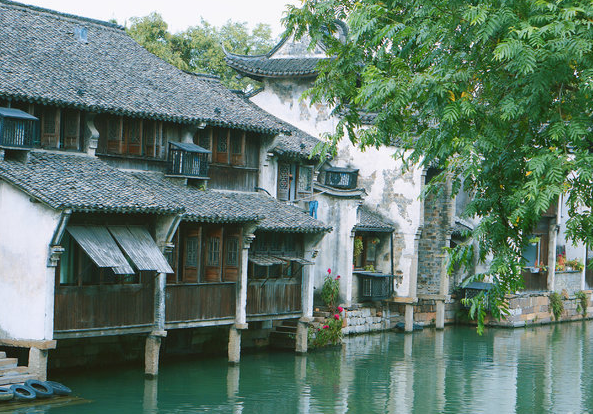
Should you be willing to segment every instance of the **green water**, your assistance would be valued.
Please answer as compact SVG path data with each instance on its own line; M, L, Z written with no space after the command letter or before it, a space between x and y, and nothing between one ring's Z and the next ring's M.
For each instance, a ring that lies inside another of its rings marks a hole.
M126 369L63 375L58 378L75 390L76 394L93 402L87 404L57 408L37 408L26 413L246 413L510 413L576 413L593 412L593 322L579 322L515 330L490 329L480 338L472 328L451 327L439 332L430 329L412 334L386 333L346 338L343 348L313 352L303 357L291 353L265 352L243 355L240 367L229 367L225 358L196 359L162 364L159 378L153 381L145 380L141 369Z

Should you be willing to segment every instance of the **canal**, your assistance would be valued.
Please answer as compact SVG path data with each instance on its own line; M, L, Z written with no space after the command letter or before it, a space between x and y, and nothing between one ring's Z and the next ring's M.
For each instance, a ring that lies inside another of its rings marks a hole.
M512 330L490 328L480 338L471 327L447 327L443 332L429 329L411 334L404 334L391 332L346 338L344 347L312 352L304 356L280 352L263 352L243 355L240 366L228 366L225 358L195 359L163 363L158 380L145 380L141 368L132 368L57 374L56 378L73 388L77 395L92 401L82 405L54 408L37 408L27 413L224 413L476 413L576 413L593 412L593 322L576 322L556 325Z

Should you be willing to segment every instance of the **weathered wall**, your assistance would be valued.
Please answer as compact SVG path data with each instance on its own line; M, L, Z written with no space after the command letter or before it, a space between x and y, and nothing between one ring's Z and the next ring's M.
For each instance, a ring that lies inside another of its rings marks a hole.
M397 287L398 295L408 295L414 255L414 237L419 226L421 205L419 198L422 181L422 172L416 169L402 174L402 164L393 158L395 148L367 149L364 153L357 149L347 140L343 140L339 145L337 157L331 162L337 166L359 168L359 187L364 187L367 193L364 203L372 210L381 214L394 223L396 228L394 235L394 252L395 272L403 274L403 281ZM330 115L330 111L326 105L318 104L311 106L307 99L300 100L301 94L311 86L311 80L264 80L264 90L251 98L253 102L267 111L316 137L321 137L323 133L334 131L338 120ZM342 236L327 236L320 251L319 270L338 265L340 272L345 273L341 268L351 266L352 257L352 242L331 247L337 240L344 241L345 234L353 228L343 230ZM340 215L319 217L326 222L335 227L345 228L345 223L339 223ZM335 255L336 249L349 250L343 254Z
M419 243L418 262L418 269L417 290L419 294L431 294L448 293L446 292L440 292L441 288L443 263L446 259L445 247L449 247L447 237L451 227L450 218L451 211L453 204L446 191L443 191L437 194L429 194L426 198L424 204L424 225Z
M0 183L0 337L16 339L51 339L53 332L54 269L47 267L50 242L59 220L59 213L52 210L39 203L30 201L29 197L5 182Z
M353 242L352 230L357 221L356 213L360 200L334 197L323 194L318 196L318 219L325 223L330 224L333 228L332 233L326 234L318 246L319 254L315 261L313 272L315 276L314 280L316 303L322 303L318 296L329 268L333 277L340 275L340 289L341 303L349 304L353 296L352 256Z
M568 294L572 295L576 292L582 290L583 274L581 271L564 272L556 271L554 279L554 291L560 292L566 290Z

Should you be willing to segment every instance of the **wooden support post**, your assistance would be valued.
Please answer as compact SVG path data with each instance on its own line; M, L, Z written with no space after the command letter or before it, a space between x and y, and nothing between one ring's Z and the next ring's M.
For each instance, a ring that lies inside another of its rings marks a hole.
M241 339L241 330L237 329L235 326L231 326L229 331L228 354L228 358L229 364L238 364L240 361Z
M163 337L166 337L165 324L165 297L166 273L159 273L156 278L155 284L154 301L154 325L155 329L151 332L147 338L145 348L145 375L148 377L156 377L158 374L158 367L161 341Z

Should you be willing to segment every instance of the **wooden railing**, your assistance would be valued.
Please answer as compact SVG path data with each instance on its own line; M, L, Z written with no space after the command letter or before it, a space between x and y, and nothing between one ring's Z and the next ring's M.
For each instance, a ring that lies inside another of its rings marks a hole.
M300 280L294 279L270 279L266 280L253 280L248 282L247 297L247 315L251 316L258 315L271 315L301 312L302 308L301 297L301 284Z
M54 313L55 317L54 331L71 331L101 328L117 328L152 324L154 320L154 284L117 285L85 286L61 286L56 288Z
M184 284L174 285L167 285L166 290L166 322L176 322L195 321L224 318L235 316L235 312L236 304L235 300L236 294L236 282L221 283Z

